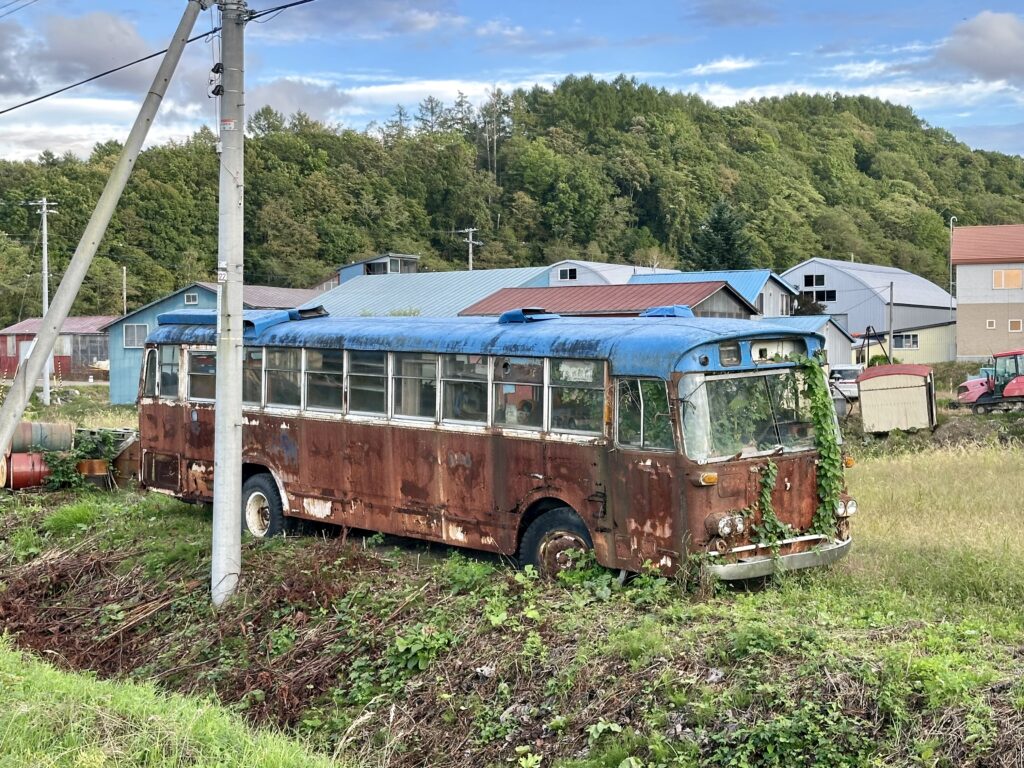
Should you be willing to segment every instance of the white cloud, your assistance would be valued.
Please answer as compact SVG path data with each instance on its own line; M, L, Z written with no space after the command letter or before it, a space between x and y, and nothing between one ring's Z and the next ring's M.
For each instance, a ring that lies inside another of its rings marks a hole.
M874 59L869 61L850 62L829 67L823 71L827 74L835 75L844 80L864 80L881 76L889 73L891 69L891 64Z
M983 11L974 17L958 25L947 40L938 49L935 59L938 63L950 64L989 81L1000 81L1005 80L1024 85L1024 18L1011 13L998 13Z
M762 64L761 60L749 59L743 56L737 57L728 57L728 56L707 63L698 65L686 70L686 74L701 75L727 73L755 68Z

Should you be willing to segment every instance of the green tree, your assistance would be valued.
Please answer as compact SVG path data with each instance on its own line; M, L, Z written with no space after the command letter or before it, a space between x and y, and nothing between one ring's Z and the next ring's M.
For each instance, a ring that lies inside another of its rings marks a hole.
M745 220L724 201L720 200L712 208L708 216L694 234L692 240L691 259L695 268L701 270L748 269L753 267L753 244L745 229Z

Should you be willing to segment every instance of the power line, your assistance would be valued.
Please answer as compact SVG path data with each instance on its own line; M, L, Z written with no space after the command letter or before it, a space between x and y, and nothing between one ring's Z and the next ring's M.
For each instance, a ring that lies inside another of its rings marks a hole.
M32 5L39 0L28 0L27 2L0 15L0 19L4 18L13 14L20 10ZM6 8L13 4L9 2L1 8ZM13 0L16 2L19 0Z

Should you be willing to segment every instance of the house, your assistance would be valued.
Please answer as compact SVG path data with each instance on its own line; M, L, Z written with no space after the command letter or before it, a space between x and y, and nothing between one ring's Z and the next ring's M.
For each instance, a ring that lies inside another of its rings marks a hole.
M750 270L729 270L690 272L680 272L672 274L659 274L655 275L640 273L634 276L628 281L632 284L653 284L716 281L725 281L748 302L757 308L757 314L769 316L786 316L792 313L797 291L778 275L768 269L752 269Z
M562 286L619 285L628 283L636 277L643 276L678 275L678 270L662 268L599 262L591 262L572 259L557 262L549 267L547 285L551 287Z
M907 328L897 328L894 334L891 357L901 363L914 364L930 364L955 360L957 352L957 329L958 321L946 322ZM888 334L883 332L874 334L865 334L856 340L853 351L854 362L866 364L874 357L884 354L888 348Z
M84 379L90 375L99 378L105 376L105 371L92 367L95 363L108 360L108 335L104 327L115 317L109 316L68 317L62 326L53 349L53 376L58 379ZM42 323L42 318L29 318L0 331L0 379L12 379L20 363L27 358Z
M659 306L687 305L696 317L723 317L749 319L757 310L724 281L710 281L701 283L675 283L648 285L603 285L548 287L505 288L464 309L459 315L499 315L509 310L527 307L539 307L555 314L577 316L637 316L646 309Z
M869 327L880 333L889 331L890 304L893 327L897 329L919 327L955 319L955 302L949 293L927 279L895 267L818 258L812 258L786 271L783 276L800 294L800 298L821 304L832 317L851 334L863 334Z
M1024 228L1024 224L955 227L952 237L952 262L956 270L957 314L957 359L979 360L991 357L993 353L1024 346Z
M808 333L817 333L825 338L826 363L830 366L850 364L852 357L852 349L856 339L850 334L829 315L793 315L789 316L763 317L764 322Z
M156 326L156 315L179 309L217 309L217 283L196 282L121 317L109 318L104 330L109 332L110 368L110 402L115 405L136 402L145 339ZM243 306L248 309L270 309L295 307L315 297L316 291L309 289L282 288L267 286L243 285Z
M418 272L419 255L401 254L388 252L378 256L339 266L332 275L313 288L319 292L326 292L355 277L366 275L405 274Z

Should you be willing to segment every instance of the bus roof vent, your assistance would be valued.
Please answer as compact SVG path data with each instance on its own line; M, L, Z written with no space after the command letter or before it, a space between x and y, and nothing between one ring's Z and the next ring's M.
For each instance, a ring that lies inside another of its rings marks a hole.
M498 319L498 324L506 324L525 323L558 319L562 316L554 313L548 313L544 308L530 307L526 307L507 311L500 315Z
M649 308L640 313L640 317L664 317L687 318L695 318L694 313L688 305L669 305Z

